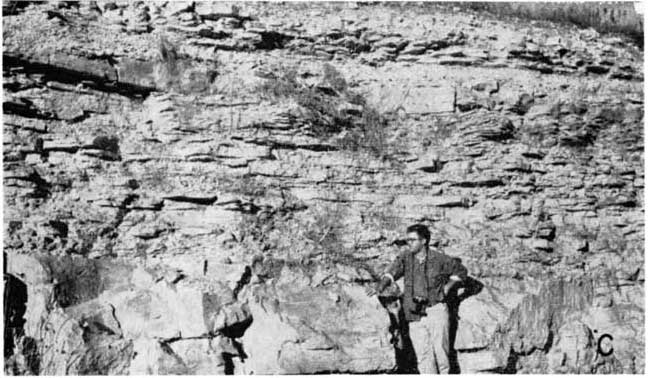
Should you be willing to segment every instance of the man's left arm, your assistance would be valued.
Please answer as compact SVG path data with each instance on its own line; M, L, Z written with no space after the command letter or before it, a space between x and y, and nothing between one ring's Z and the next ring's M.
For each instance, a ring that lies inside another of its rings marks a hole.
M444 287L444 295L446 295L457 285L463 282L467 279L467 271L466 267L461 264L461 259L457 258L450 258L447 265L449 277L448 281Z

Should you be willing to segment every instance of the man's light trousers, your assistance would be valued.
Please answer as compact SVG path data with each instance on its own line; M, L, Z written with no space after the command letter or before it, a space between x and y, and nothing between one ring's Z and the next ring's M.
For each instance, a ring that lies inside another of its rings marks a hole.
M426 309L427 316L422 317L420 321L409 323L410 337L417 357L418 369L420 374L448 374L450 369L449 354L450 349L449 342L449 314L447 304L443 303L438 303L433 306Z

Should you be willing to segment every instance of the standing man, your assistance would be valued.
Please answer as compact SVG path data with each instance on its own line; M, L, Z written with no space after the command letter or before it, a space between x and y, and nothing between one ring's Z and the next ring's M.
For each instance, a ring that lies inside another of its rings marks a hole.
M382 292L389 284L404 276L403 308L405 321L409 323L410 336L416 357L419 374L448 374L450 369L449 352L449 314L446 299L453 287L467 278L467 269L461 264L460 260L446 255L437 249L438 239L434 239L434 248L430 249L430 231L425 225L417 224L407 227L407 238L408 248L389 267L376 287L367 289L369 295Z

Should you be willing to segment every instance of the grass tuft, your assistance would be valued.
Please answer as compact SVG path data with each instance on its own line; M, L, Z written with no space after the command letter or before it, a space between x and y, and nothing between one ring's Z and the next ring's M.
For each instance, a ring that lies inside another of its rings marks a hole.
M377 157L384 158L388 156L387 130L388 124L388 119L368 103L365 97L361 94L350 90L347 82L343 75L334 67L328 63L323 66L322 82L318 85L308 86L299 82L297 71L293 68L281 68L279 73L259 86L259 92L262 98L268 100L273 100L290 98L295 100L303 110L303 116L308 122L307 132L315 137L326 139L334 136L338 137L338 146L346 150L355 151L364 150Z

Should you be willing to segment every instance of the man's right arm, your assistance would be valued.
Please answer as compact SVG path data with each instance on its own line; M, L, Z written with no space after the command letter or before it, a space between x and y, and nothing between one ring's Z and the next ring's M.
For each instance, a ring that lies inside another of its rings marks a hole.
M389 285L393 283L402 277L404 273L404 257L401 253L390 265L386 270L382 277L381 281L379 283L376 288L377 292L379 293L386 289Z

